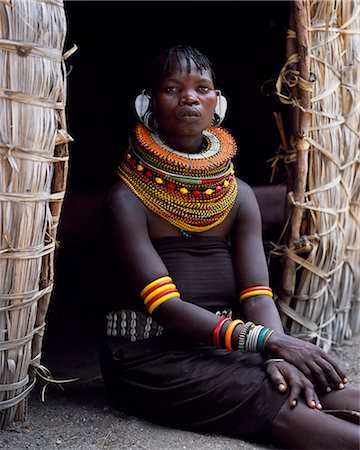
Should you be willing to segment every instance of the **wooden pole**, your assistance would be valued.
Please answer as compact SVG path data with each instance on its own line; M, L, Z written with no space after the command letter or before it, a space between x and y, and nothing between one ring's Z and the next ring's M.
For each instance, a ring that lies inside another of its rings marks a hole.
M308 29L310 22L308 7L308 2L305 0L297 0L291 3L291 14L290 23L294 24L297 45L299 80L303 80L297 84L298 105L293 112L292 119L292 132L293 136L291 140L292 145L296 153L296 160L293 167L293 175L291 182L293 189L290 193L288 206L289 212L289 225L286 236L286 247L290 250L294 248L296 242L299 238L303 217L303 209L301 206L304 202L308 169L308 151L309 147L307 139L311 116L309 112L311 98L307 83L310 83L310 60L309 49L310 45ZM280 291L281 300L286 304L290 303L295 291L296 281L296 264L289 256L285 254L283 264L283 274L281 282ZM285 317L285 326L288 318Z

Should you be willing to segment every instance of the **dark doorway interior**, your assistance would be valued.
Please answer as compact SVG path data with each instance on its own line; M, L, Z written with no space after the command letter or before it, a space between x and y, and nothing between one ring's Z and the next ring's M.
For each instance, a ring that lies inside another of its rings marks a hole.
M45 359L57 343L97 340L103 334L107 301L121 295L121 277L109 255L109 248L104 231L103 202L107 187L113 178L120 155L126 149L128 132L133 123L132 102L136 93L142 89L142 79L146 62L163 47L183 43L196 46L212 59L218 83L228 98L230 108L224 124L238 140L237 174L252 186L261 186L270 184L271 167L268 161L274 154L279 144L279 138L272 113L281 107L273 94L275 80L285 60L285 45L289 6L287 1L182 1L144 1L66 1L65 6L68 19L68 32L65 52L75 44L80 48L68 61L68 130L75 140L70 146L70 168L68 188L58 235L59 245L56 256L56 273L55 288L48 312L44 354Z
M275 80L285 60L285 48L288 14L288 1L184 1L180 2L172 1L66 1L65 5L68 18L67 50L75 43L80 49L69 59L68 65L72 67L68 79L68 127L75 140L71 147L70 191L107 184L114 171L121 151L127 143L127 134L133 120L132 104L135 94L143 88L143 75L147 62L163 47L180 43L195 45L207 54L213 63L217 78L218 87L223 89L229 101L229 111L224 125L237 137L239 146L238 174L252 185L268 183L270 176L270 166L266 161L272 156L279 142L272 114L279 106L272 94Z

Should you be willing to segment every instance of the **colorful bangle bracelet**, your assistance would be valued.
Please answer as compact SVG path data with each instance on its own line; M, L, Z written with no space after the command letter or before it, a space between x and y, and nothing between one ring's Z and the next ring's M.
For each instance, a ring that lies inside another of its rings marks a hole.
M232 335L234 330L236 326L240 324L244 324L244 322L243 321L239 319L232 320L226 331L225 336L225 346L228 350L232 352L235 351L232 346L231 341Z
M264 290L255 290L244 293L239 298L240 302L241 301L245 299L253 296L262 295L266 295L272 297L273 297L272 291Z
M157 297L158 295L170 289L175 289L176 291L176 286L172 283L169 282L162 285L162 286L156 289L152 290L152 292L147 295L144 299L144 304L147 305L152 299Z
M164 281L168 281L172 282L172 280L170 276L163 276L153 281L146 285L142 291L141 290L140 296L143 298L148 293L150 289L162 282Z
M255 327L255 325L253 322L249 321L248 320L243 326L239 334L238 341L238 351L243 352L245 352L245 348L246 340L248 332L251 327Z
M270 337L275 331L275 329L270 329L270 330L266 335L264 339L263 346L263 350L267 341Z
M213 338L214 346L217 348L222 348L222 346L220 344L220 336L221 330L225 322L230 321L232 320L228 317L224 317L220 319L215 328L213 332Z
M172 293L176 294L178 292L176 288L172 288L166 290L161 293L160 293L154 297L145 304L145 306L149 309L152 304L159 300L166 295ZM176 296L175 294L174 296Z
M163 286L170 285L168 284L173 284L173 281L171 280L167 280L158 283L154 285L145 292L142 296L142 298L145 298L153 292Z
M180 294L177 292L173 293L170 293L165 295L158 300L153 303L148 309L149 313L152 314L154 310L158 307L163 303L171 299L176 297L180 297Z
M249 287L245 289L242 290L239 294L239 296L250 291L257 290L267 290L272 292L272 289L270 287L266 286L258 285L260 286L255 286Z
M255 327L250 328L247 337L245 345L245 351L248 352L257 352L257 345L258 337L260 332L264 327L260 325L256 325Z
M270 329L265 327L261 329L257 340L257 351L260 352L263 350L263 346L265 341L265 337L270 330Z

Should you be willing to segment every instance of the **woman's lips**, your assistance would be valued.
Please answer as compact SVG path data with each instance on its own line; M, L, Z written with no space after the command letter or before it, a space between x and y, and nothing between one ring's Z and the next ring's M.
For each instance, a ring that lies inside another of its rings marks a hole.
M190 107L182 107L178 112L177 116L180 118L186 118L191 117L189 118L196 117L200 117L201 115L200 111L198 109Z

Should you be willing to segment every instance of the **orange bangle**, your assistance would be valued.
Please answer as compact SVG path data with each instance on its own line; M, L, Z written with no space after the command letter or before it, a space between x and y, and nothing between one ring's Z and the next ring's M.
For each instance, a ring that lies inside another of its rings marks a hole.
M236 319L232 321L228 327L225 333L225 346L228 350L232 352L235 351L232 346L231 343L231 338L234 330L236 326L240 324L244 324L244 322L243 321L239 319Z

